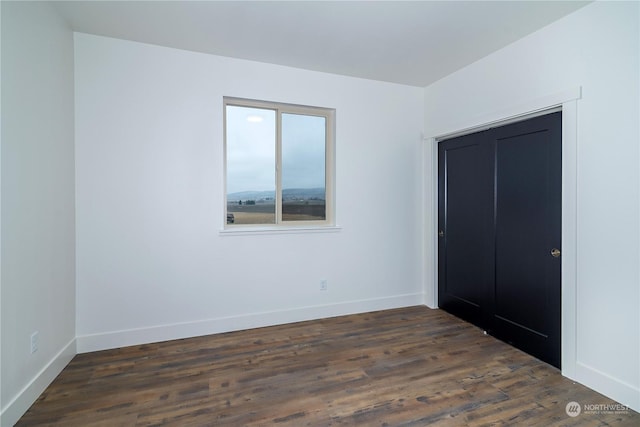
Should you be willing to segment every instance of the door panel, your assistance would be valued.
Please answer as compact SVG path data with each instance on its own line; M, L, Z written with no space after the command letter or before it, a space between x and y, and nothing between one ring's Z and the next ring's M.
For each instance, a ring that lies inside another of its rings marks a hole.
M550 255L553 248L561 249L561 112L548 115L474 134L443 141L439 145L439 231L445 231L439 239L439 304L441 308L477 325L494 335L556 366L560 367L560 259Z
M440 171L442 177L440 181L442 198L439 229L444 235L440 239L441 253L445 254L440 260L441 287L439 291L439 302L441 307L460 317L473 323L481 323L486 299L486 285L487 281L485 265L488 261L487 242L491 226L491 201L487 196L491 195L492 185L490 171L477 159L488 156L487 146L481 143L486 136L485 132L451 140L440 145L439 155L444 166Z
M492 302L494 318L489 332L554 365L559 367L560 345L560 259L550 255L553 248L561 249L560 235L561 229L561 122L560 112L554 114L496 129L492 137L496 152L495 183L495 288Z

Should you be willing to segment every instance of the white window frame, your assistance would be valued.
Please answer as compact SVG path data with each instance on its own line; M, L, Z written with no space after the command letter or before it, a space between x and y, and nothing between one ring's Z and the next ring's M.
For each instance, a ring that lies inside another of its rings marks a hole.
M239 98L231 97L223 97L223 104L224 186L224 201L223 231L280 231L289 229L294 230L314 230L326 228L335 228L335 109ZM227 224L227 106L232 106L265 109L275 111L276 115L275 158L274 172L276 185L275 192L275 205L276 213L275 224ZM309 221L282 221L282 158L281 153L282 137L281 124L284 113L325 117L325 219Z

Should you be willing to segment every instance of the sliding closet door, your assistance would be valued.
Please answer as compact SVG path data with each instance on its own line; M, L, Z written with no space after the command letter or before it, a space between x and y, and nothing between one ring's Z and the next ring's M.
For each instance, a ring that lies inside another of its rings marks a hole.
M561 197L561 112L495 129L492 133L492 142L495 152L495 285L491 303L492 320L490 333L555 366L560 367L560 306Z
M439 144L439 307L474 324L483 325L490 288L492 281L491 271L486 267L492 263L493 191L493 173L491 167L492 152L487 144L487 132L482 132L445 141Z
M439 307L484 329L493 335L555 366L560 367L560 348L561 158L561 113L555 113L521 122L444 141L439 144Z

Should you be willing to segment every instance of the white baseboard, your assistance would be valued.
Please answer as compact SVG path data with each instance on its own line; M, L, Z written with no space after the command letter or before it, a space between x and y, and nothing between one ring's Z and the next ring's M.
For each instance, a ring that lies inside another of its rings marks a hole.
M420 293L372 299L344 302L335 304L311 306L286 310L255 313L210 319L201 321L163 325L153 327L77 336L77 353L82 353L184 338L290 323L358 313L418 305L423 305L423 297Z
M640 412L640 389L619 379L613 377L596 369L578 361L576 365L575 380L580 383L632 409L637 412ZM577 402L583 404L599 404L605 402Z
M63 349L54 356L51 360L5 407L0 415L0 426L13 426L39 397L42 393L69 363L77 353L76 350L76 339L72 339Z

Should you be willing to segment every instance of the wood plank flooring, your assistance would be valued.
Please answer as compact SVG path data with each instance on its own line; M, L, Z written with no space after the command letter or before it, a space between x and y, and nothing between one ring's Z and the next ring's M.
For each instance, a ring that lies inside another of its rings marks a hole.
M600 410L569 417L564 409L571 400L584 405L608 405L616 402L561 376L558 370L491 337L475 327L444 312L423 307L410 307L166 342L77 355L20 420L16 426L326 426L483 426L514 425L535 426L640 426L640 415L632 410L610 413Z

